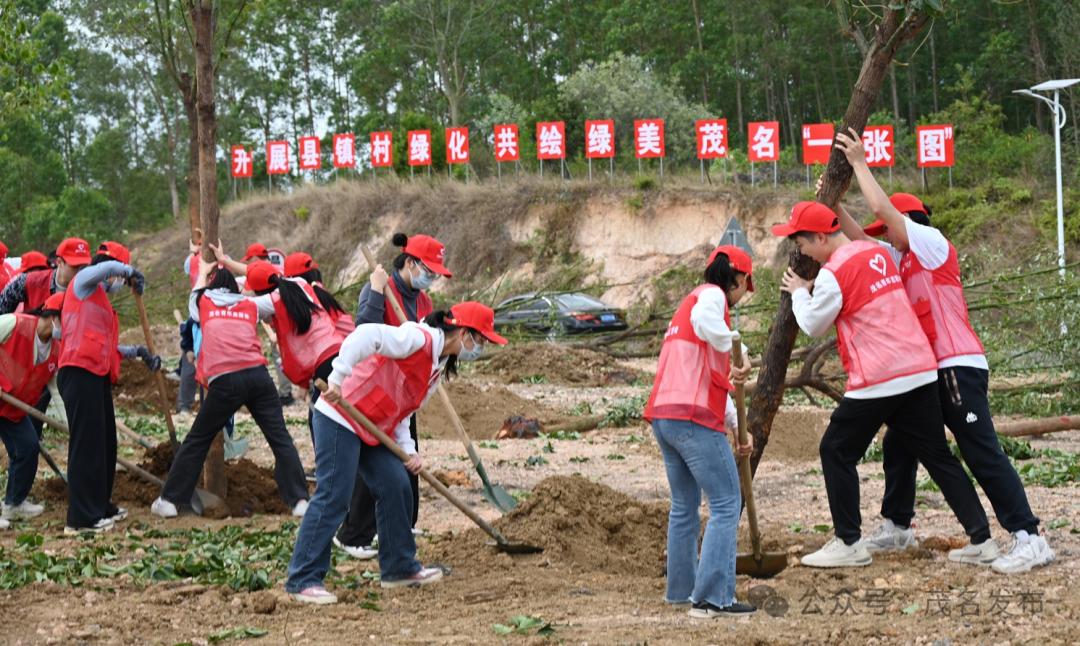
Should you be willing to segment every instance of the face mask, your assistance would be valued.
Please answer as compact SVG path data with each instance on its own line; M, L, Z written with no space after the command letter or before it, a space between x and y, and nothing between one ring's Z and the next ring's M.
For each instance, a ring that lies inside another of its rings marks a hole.
M125 283L125 278L110 278L106 290L110 294L114 294L119 293L122 289Z
M52 326L52 339L57 341L61 340L61 330L60 326L54 323Z
M413 288L421 291L429 289L434 282L436 277L434 273L429 272L426 268L418 264L419 275L412 275L412 284Z
M464 361L473 361L478 359L482 354L484 345L472 338L472 334L467 333L466 336L471 340L473 344L472 348L466 348L463 341L461 350L458 355L458 359Z

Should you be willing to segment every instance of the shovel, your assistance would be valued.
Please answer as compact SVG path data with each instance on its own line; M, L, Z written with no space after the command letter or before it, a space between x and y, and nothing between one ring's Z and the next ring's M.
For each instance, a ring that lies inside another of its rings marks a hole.
M542 547L521 543L512 543L496 529L481 517L470 507L458 498L444 485L426 469L422 469L418 475L423 479L490 536L494 539L496 550L511 554L530 554L542 552ZM341 399L338 404L352 419L361 425L404 463L410 458L395 442L363 415L348 401ZM328 386L322 379L316 381L316 386L325 396Z
M736 573L748 575L754 578L770 578L778 574L786 568L788 563L786 553L765 553L762 549L753 493L750 461L748 457L739 460L741 487L746 508L753 551L749 554L738 554L736 561ZM737 412L739 444L745 444L748 438L743 384L735 384L734 394ZM742 366L742 349L740 336L736 334L732 340L731 356L734 364Z
M161 399L161 408L168 429L170 441L174 454L178 451L179 445L171 413L171 405L165 381L161 372L158 370L153 373ZM153 355L157 354L150 329L148 317L142 295L137 293L133 290L134 299L137 307L148 350Z
M438 395L444 406L455 430L458 434L478 475L481 480L483 488L483 498L504 513L511 511L518 505L517 500L503 487L491 483L482 462L471 441L443 385L439 383L437 387ZM384 291L385 300L389 302L399 320L403 322L407 320L402 307L391 290L387 287ZM361 250L370 266L374 269L376 265L373 257L366 245L361 245Z
M49 425L66 433L70 432L65 425L6 393L0 391L0 400L13 406ZM205 508L224 507L224 501L217 496L207 491L197 488L190 502L192 509L200 516ZM121 457L117 456L117 463L133 474L159 487L163 486L164 482L159 478Z

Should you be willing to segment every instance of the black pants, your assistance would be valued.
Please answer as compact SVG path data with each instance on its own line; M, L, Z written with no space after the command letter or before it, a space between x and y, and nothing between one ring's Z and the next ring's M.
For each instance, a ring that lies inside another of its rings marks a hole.
M266 439L275 457L274 476L282 499L291 507L300 500L308 498L306 483L298 452L286 427L276 387L265 365L217 376L209 385L206 397L174 459L161 494L162 498L174 504L188 504L193 494L212 441L230 418L242 407L246 407Z
M962 457L990 501L999 522L1009 532L1025 530L1033 534L1038 533L1039 519L1033 514L1022 483L1011 462L1002 449L994 427L987 397L989 371L971 367L952 367L938 371L938 395L945 424L953 434ZM898 437L898 433L889 427L883 440L884 466L886 489L881 508L882 516L903 527L909 526L914 515L915 492L918 463L916 457Z
M196 395L199 387L196 381L196 368L195 364L188 360L186 352L182 351L180 362L180 381L177 398L177 408L178 412L186 412L191 411L194 406Z
M375 499L358 471L348 513L337 534L338 541L347 546L358 547L371 545L377 533L377 527L375 511ZM419 483L418 476L408 473L412 491L412 509L411 526L415 528L418 517L419 493ZM410 435L418 448L418 443L416 414L410 418Z
M30 492L35 479L38 466L39 438L30 421L31 417L27 415L17 422L0 417L0 438L7 452L9 465L7 485L3 500L5 505L16 506L22 503Z
M47 414L48 408L51 402L51 392L49 388L45 388L42 393L38 401L34 407L43 414ZM35 417L28 415L30 422L36 433L39 440L43 437L43 430L44 422Z
M990 537L987 518L974 488L956 457L952 455L944 438L942 415L935 384L928 384L905 393L889 397L870 399L853 399L844 397L834 412L820 445L822 467L836 536L850 546L861 538L861 517L859 505L859 477L856 466L881 426L886 424L897 433L896 437L926 468L973 543L983 542Z
M117 437L110 379L108 375L100 376L78 367L62 367L58 372L57 383L69 423L68 464L68 499L67 526L75 528L89 528L104 518L112 517L118 510L111 502L117 454Z

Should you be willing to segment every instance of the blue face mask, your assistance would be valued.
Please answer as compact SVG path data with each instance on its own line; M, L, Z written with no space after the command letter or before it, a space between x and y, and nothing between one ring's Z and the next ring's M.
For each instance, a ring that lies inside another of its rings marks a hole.
M465 348L463 337L462 348L458 355L458 359L464 361L475 361L483 354L483 344L475 340L470 332L464 335L473 343L472 348Z
M434 282L437 276L433 273L429 271L422 265L417 264L419 271L419 275L412 275L412 288L423 291L429 289Z

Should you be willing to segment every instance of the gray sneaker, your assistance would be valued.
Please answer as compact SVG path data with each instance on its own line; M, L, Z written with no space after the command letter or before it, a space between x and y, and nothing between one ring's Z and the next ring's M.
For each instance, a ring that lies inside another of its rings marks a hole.
M861 540L870 553L882 551L899 551L918 546L918 542L914 535L913 528L901 528L887 518L874 534Z

